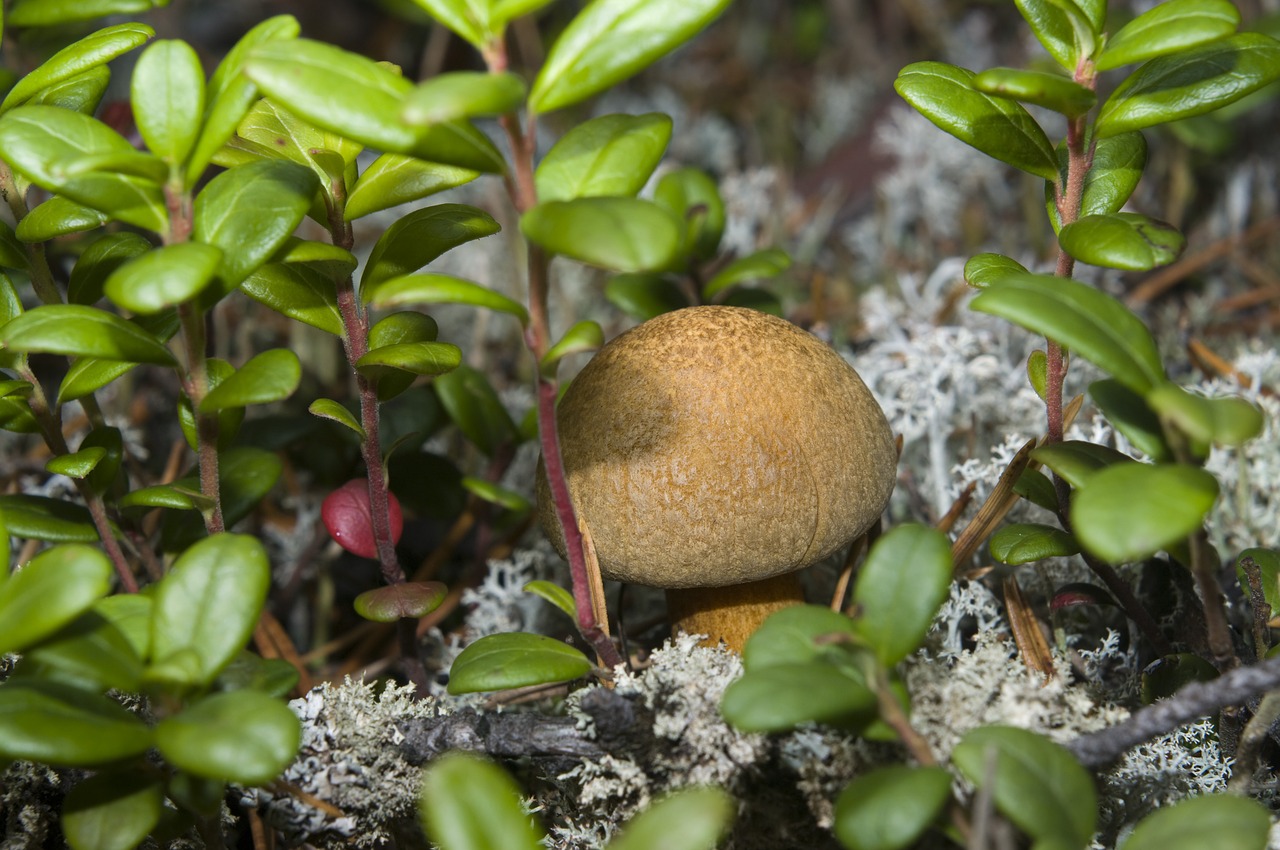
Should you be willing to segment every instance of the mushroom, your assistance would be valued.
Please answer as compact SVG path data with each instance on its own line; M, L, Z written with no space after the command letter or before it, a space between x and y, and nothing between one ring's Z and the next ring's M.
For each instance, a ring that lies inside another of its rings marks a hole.
M671 627L738 651L765 616L804 599L796 571L813 564L860 536L880 518L896 479L896 445L883 412L853 368L814 336L779 318L745 308L702 305L663 314L617 337L596 354L565 392L558 409L560 445L569 488L579 519L592 538L603 577L666 589ZM541 468L538 489L541 524L562 556L566 548Z

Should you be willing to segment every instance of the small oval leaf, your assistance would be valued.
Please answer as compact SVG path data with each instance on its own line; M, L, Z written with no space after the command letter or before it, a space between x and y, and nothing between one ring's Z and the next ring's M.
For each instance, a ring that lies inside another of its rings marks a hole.
M466 647L452 664L448 692L454 694L501 690L566 681L583 677L593 669L591 661L577 649L553 638L529 633L505 633L483 637Z

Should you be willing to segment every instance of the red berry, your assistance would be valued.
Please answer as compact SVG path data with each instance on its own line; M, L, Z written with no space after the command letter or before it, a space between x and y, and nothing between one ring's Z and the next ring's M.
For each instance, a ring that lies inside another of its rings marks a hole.
M377 559L377 547L373 527L367 481L363 479L353 479L332 492L322 503L322 520L333 539L346 550L354 554L371 559ZM397 498L392 493L388 493L390 530L393 544L399 541L403 530L403 514Z

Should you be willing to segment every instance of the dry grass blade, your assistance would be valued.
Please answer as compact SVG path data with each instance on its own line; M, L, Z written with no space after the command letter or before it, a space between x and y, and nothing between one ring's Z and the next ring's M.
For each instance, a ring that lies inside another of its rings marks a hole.
M1212 243L1201 250L1174 263L1147 278L1130 293L1126 300L1127 306L1134 307L1146 304L1194 273L1227 256L1237 249L1272 233L1280 227L1280 217L1271 217L1257 223L1242 233L1226 237Z
M991 535L1019 498L1014 488L1019 477L1031 462L1030 454L1038 442L1033 439L1027 441L1017 452L972 520L966 525L952 546L953 566L958 570L968 563L982 543Z
M1257 383L1253 377L1239 370L1199 340L1191 339L1187 346L1189 358L1196 367L1209 376L1230 378L1242 387L1251 388ZM1264 395L1275 397L1276 391L1265 385L1259 385L1259 392Z
M1008 618L1019 653L1025 664L1048 679L1056 676L1051 651L1038 620L1023 596L1015 576L1009 575L1003 581L1004 600Z

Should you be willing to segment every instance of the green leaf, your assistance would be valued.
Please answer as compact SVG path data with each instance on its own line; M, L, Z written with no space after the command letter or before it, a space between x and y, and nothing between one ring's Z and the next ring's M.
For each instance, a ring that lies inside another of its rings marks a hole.
M1119 301L1089 285L1071 279L1045 275L1010 275L978 294L970 303L972 309L999 316L1059 343L1098 366L1134 391L1144 393L1164 378L1162 359L1153 339L1141 321Z
M155 35L151 27L138 23L124 23L102 29L60 50L37 68L22 78L9 92L0 106L0 114L28 100L42 90L83 73L96 66L102 65L144 43Z
M685 235L680 255L699 261L707 261L716 255L725 227L724 204L715 181L704 172L695 168L687 167L668 172L659 180L654 193L655 202L666 208L685 224Z
M106 455L106 449L99 447L91 447L68 454L52 457L45 465L46 471L76 479L81 479L87 476Z
M485 50L494 34L492 15L493 0L414 0L418 5L438 21L468 42L478 50Z
M544 376L552 377L556 374L560 361L569 355L596 351L604 345L603 331L597 322L585 320L576 323L565 332L564 336L546 351L539 364L540 371Z
M532 88L529 107L535 112L545 113L577 103L635 74L690 39L720 15L729 4L729 0L597 0L577 15L552 46Z
M528 322L528 314L525 307L513 299L473 282L442 274L410 274L384 280L372 287L372 293L365 292L371 306L381 308L418 304L452 303L482 307L515 316L525 326Z
M606 283L604 291L606 299L632 318L644 321L666 312L690 306L688 299L675 281L665 276L654 273L617 274Z
M1031 27L1033 32L1050 55L1068 72L1074 73L1081 60L1091 57L1095 48L1095 36L1101 32L1103 14L1087 17L1079 4L1070 0L1015 0L1017 7Z
M1123 850L1195 850L1211 846L1218 850L1255 850L1266 845L1271 823L1267 811L1254 800L1229 794L1208 794L1181 800L1167 807L1159 809L1141 821L1122 845Z
M75 111L90 115L95 113L109 85L111 76L107 66L96 66L84 72L66 79L37 93L28 103L32 105L46 105Z
M181 489L168 485L156 485L149 487L141 488L131 491L120 499L120 506L126 508L130 507L163 508L182 510L194 510L198 507L195 500L191 494Z
M1040 349L1036 349L1028 356L1027 365L1027 372L1029 381L1033 389L1042 401L1047 399L1048 392L1047 387L1047 353Z
M249 785L265 784L276 778L292 761L300 743L301 731L298 719L283 701L258 691L241 690L211 695L162 720L155 729L156 746L165 759L179 768L197 776Z
M1193 653L1179 653L1162 657L1144 667L1141 674L1140 696L1142 704L1149 705L1170 697L1189 684L1209 682L1219 677L1219 672L1215 666L1205 659Z
M1156 461L1163 461L1172 458L1172 452L1165 439L1159 418L1147 403L1143 395L1128 388L1118 381L1109 379L1092 383L1089 387L1089 395L1115 429L1137 449Z
M21 241L29 243L45 242L58 237L95 229L106 223L108 217L103 213L59 196L54 196L35 207L17 224L16 235Z
M210 413L229 408L269 403L287 398L296 390L301 378L301 364L296 354L286 349L271 349L254 356L232 375L222 381L206 395L200 405L200 413Z
M773 614L748 638L743 650L744 669L751 674L768 667L806 664L821 660L826 654L825 646L834 641L846 641L857 638L858 632L851 619L843 614L828 607L815 605L798 605L787 607Z
M1265 426L1264 416L1256 406L1241 398L1235 397L1209 398L1190 392L1175 384L1170 382L1160 384L1147 394L1146 401L1157 414L1197 441L1227 446L1239 446L1259 435Z
M98 550L80 544L66 544L45 551L33 558L28 565L0 585L0 621L6 625L0 636L0 653L19 652L44 640L90 608L94 602L108 593L112 569L110 561ZM10 534L24 536L6 504L1 509Z
M519 788L509 775L499 767L472 755L457 752L447 754L433 761L424 772L419 811L424 832L442 850L541 850L544 833L525 812Z
M735 816L737 808L733 798L724 790L716 787L704 786L683 789L658 800L628 822L619 834L608 843L606 850L713 850L727 831Z
M874 650L881 664L889 669L914 652L921 644L938 609L948 596L952 577L951 545L943 533L922 525L902 524L876 540L858 574L853 591L853 600L859 612L854 621L856 630Z
M176 365L173 356L161 341L136 324L99 309L81 305L57 304L39 306L16 317L0 328L0 342L11 351L51 353L77 357L88 357L162 365Z
M413 148L408 152L420 159L484 173L504 174L506 167L506 162L502 154L483 132L467 121L456 121L431 125L425 129Z
M24 651L22 664L15 675L30 675L45 680L57 681L91 690L102 691L110 688L125 692L137 692L143 669L142 660L128 636L101 611L103 598L92 608L37 646Z
M5 223L0 223L0 267L18 270L27 270L29 266L25 245L17 238L12 227Z
M1096 61L1096 70L1103 71L1147 60L1163 55L1180 53L1190 48L1231 35L1240 24L1240 15L1234 4L1225 0L1167 0L1133 19L1111 36Z
M459 71L439 74L418 85L405 99L400 119L411 126L421 126L474 117L502 115L516 111L524 101L527 88L522 78L510 73L494 73L470 71Z
M361 296L368 302L376 292L378 284L416 271L455 247L498 232L501 228L492 217L477 208L460 204L442 204L411 212L387 228L372 250L361 278Z
M0 685L0 757L26 760L67 767L90 767L141 756L152 746L152 731L137 717L115 701L97 693L49 681L12 681Z
M645 185L660 161L671 137L672 119L664 113L651 113L637 116L621 114L604 115L578 125L565 134L551 149L536 169L535 180L539 202L566 201L584 197L611 196L634 197Z
M750 732L788 731L803 722L830 723L868 722L875 717L877 702L876 694L860 679L855 679L830 663L815 661L790 665L776 665L753 671L734 682L726 689L721 706L722 713L728 722L739 729Z
M98 541L97 530L87 509L80 505L60 499L24 494L0 495L0 513L9 534L19 538L40 540L58 543L82 543Z
M401 154L384 154L370 164L350 191L344 211L345 220L351 221L378 211L423 198L470 182L478 177L480 172L424 160Z
M550 603L570 617L573 622L577 623L577 613L576 604L570 591L563 587L550 581L540 580L533 580L524 585L523 590L539 597Z
M58 401L62 403L80 398L110 383L137 366L132 362L86 357L74 360L67 371L59 388ZM176 312L167 312L151 316L140 316L133 323L162 341L172 338L177 332L180 323Z
M231 664L219 675L214 685L215 690L236 691L250 689L278 698L285 697L298 685L299 671L290 663L281 658L264 659L247 650L238 654Z
M318 187L318 180L313 171L293 163L276 160L255 162L235 167L215 177L196 197L193 209L193 239L221 249L224 256L219 275L222 294L229 293L282 247L308 212Z
M993 559L1005 564L1018 565L1050 558L1070 556L1079 553L1079 547L1072 535L1057 527L1032 523L1019 523L1003 526L990 539L989 546Z
M187 684L208 685L242 648L252 633L265 600L270 581L270 568L263 546L252 536L222 533L200 540L178 558L169 574L155 588L153 616L153 658L161 664L178 653L194 653L197 662L195 679Z
M1115 135L1098 141L1095 146L1092 164L1084 179L1080 216L1102 215L1119 213L1136 188L1142 176L1147 160L1147 146L1143 135L1137 131ZM1046 205L1056 233L1061 229L1053 185L1046 182ZM1068 156L1065 144L1059 146L1058 153L1062 182L1065 186Z
M223 253L219 248L199 243L189 242L168 245L145 253L119 267L105 280L104 289L107 296L118 305L135 313L150 314L186 302L201 292L213 278L223 260Z
M197 141L205 109L205 75L198 56L193 48L184 42L176 40L164 40L153 43L140 54L131 79L131 102L138 131L150 151L175 167L182 165Z
M270 262L256 269L240 285L240 290L253 299L286 316L339 337L344 334L344 324L337 302L335 281L326 273L309 264Z
M761 250L735 260L717 273L703 286L702 299L711 300L727 289L748 282L773 278L787 270L791 264L791 258L786 252L776 248Z
M107 233L90 244L80 256L71 272L68 287L68 300L72 303L91 305L103 296L105 281L118 269L131 260L152 250L154 246L146 239L134 232Z
M1075 118L1088 112L1096 103L1096 92L1058 74L1001 67L983 71L973 78L972 86L977 91L1039 106Z
M1086 441L1068 440L1041 446L1033 450L1032 458L1050 469L1073 487L1080 488L1086 486L1090 478L1097 472L1112 465L1135 462L1132 458L1108 446Z
M662 271L672 265L682 238L680 223L667 211L651 202L633 198L609 197L592 197L538 204L525 213L520 220L521 231L531 241L549 251L586 263L624 272Z
M450 694L500 690L572 680L587 675L593 666L590 660L577 649L553 638L535 634L515 632L483 637L466 647L452 663L448 688Z
M491 0L491 20L494 27L501 28L509 21L516 18L532 14L548 4L553 0ZM431 0L422 0L427 3Z
M1057 178L1057 166L1052 146L1044 132L1029 113L1017 102L976 91L972 86L974 72L940 62L917 62L900 70L894 87L900 96L940 128L991 157L1051 181Z
M370 350L354 364L363 373L376 374L379 367L389 367L421 375L436 376L456 368L461 362L461 353L458 347L449 343L431 342L415 342L389 345Z
M13 27L31 27L54 26L90 20L110 15L130 15L148 11L155 6L163 4L163 0L16 0L5 16L9 25Z
M60 824L71 850L132 850L140 845L159 822L163 806L163 790L161 777L126 768L99 773L80 782L68 793L64 803Z
M461 482L464 489L485 501L518 514L527 514L532 508L529 499L517 491L506 488L486 479L466 475Z
M381 587L357 595L353 604L356 611L361 617L374 622L391 623L404 618L421 618L438 608L446 596L448 588L439 582L403 582L398 584Z
M1076 494L1071 505L1072 526L1081 545L1088 551L1111 563L1122 563L1145 558L1182 540L1200 528L1218 496L1218 481L1204 469L1183 465L1152 465L1135 463L1114 465L1095 473Z
M1094 265L1130 271L1144 271L1173 262L1180 255L1186 240L1179 231L1170 224L1132 213L1088 215L1062 228L1059 234L1059 242L1063 249L1079 261Z
M1066 749L1033 732L1011 727L987 726L971 730L956 746L952 754L952 762L968 780L981 788L989 786L997 809L1033 839L1067 850L1082 850L1090 844L1096 826L1097 800L1091 777Z
M321 398L312 402L308 409L310 413L318 417L331 420L343 425L355 432L362 442L365 438L365 431L350 410L338 402L331 399Z
M1244 33L1214 41L1171 55L1158 57L1141 66L1122 82L1103 105L1095 126L1096 137L1102 138L1207 113L1240 99L1280 78L1280 41L1258 33Z
M850 850L903 850L914 846L918 840L938 818L951 796L951 776L944 768L895 765L878 768L855 778L841 793L836 802L834 830L841 843Z
M966 283L976 288L982 289L1001 281L1007 276L1028 273L1025 267L1016 261L1006 256L993 253L982 253L973 256L965 264L963 273Z
M457 368L437 378L434 383L435 392L449 417L468 440L487 456L492 457L502 448L516 441L516 427L501 400L484 373L466 364L460 364Z
M1280 615L1280 554L1271 549L1259 548L1250 548L1240 553L1236 563L1236 575L1245 597L1249 597L1251 593L1249 581L1241 564L1247 559L1252 560L1259 571L1262 590L1267 604L1271 606L1273 616Z
M349 251L333 244L291 236L272 258L273 262L288 264L304 264L335 277L348 275L360 264L356 257Z

